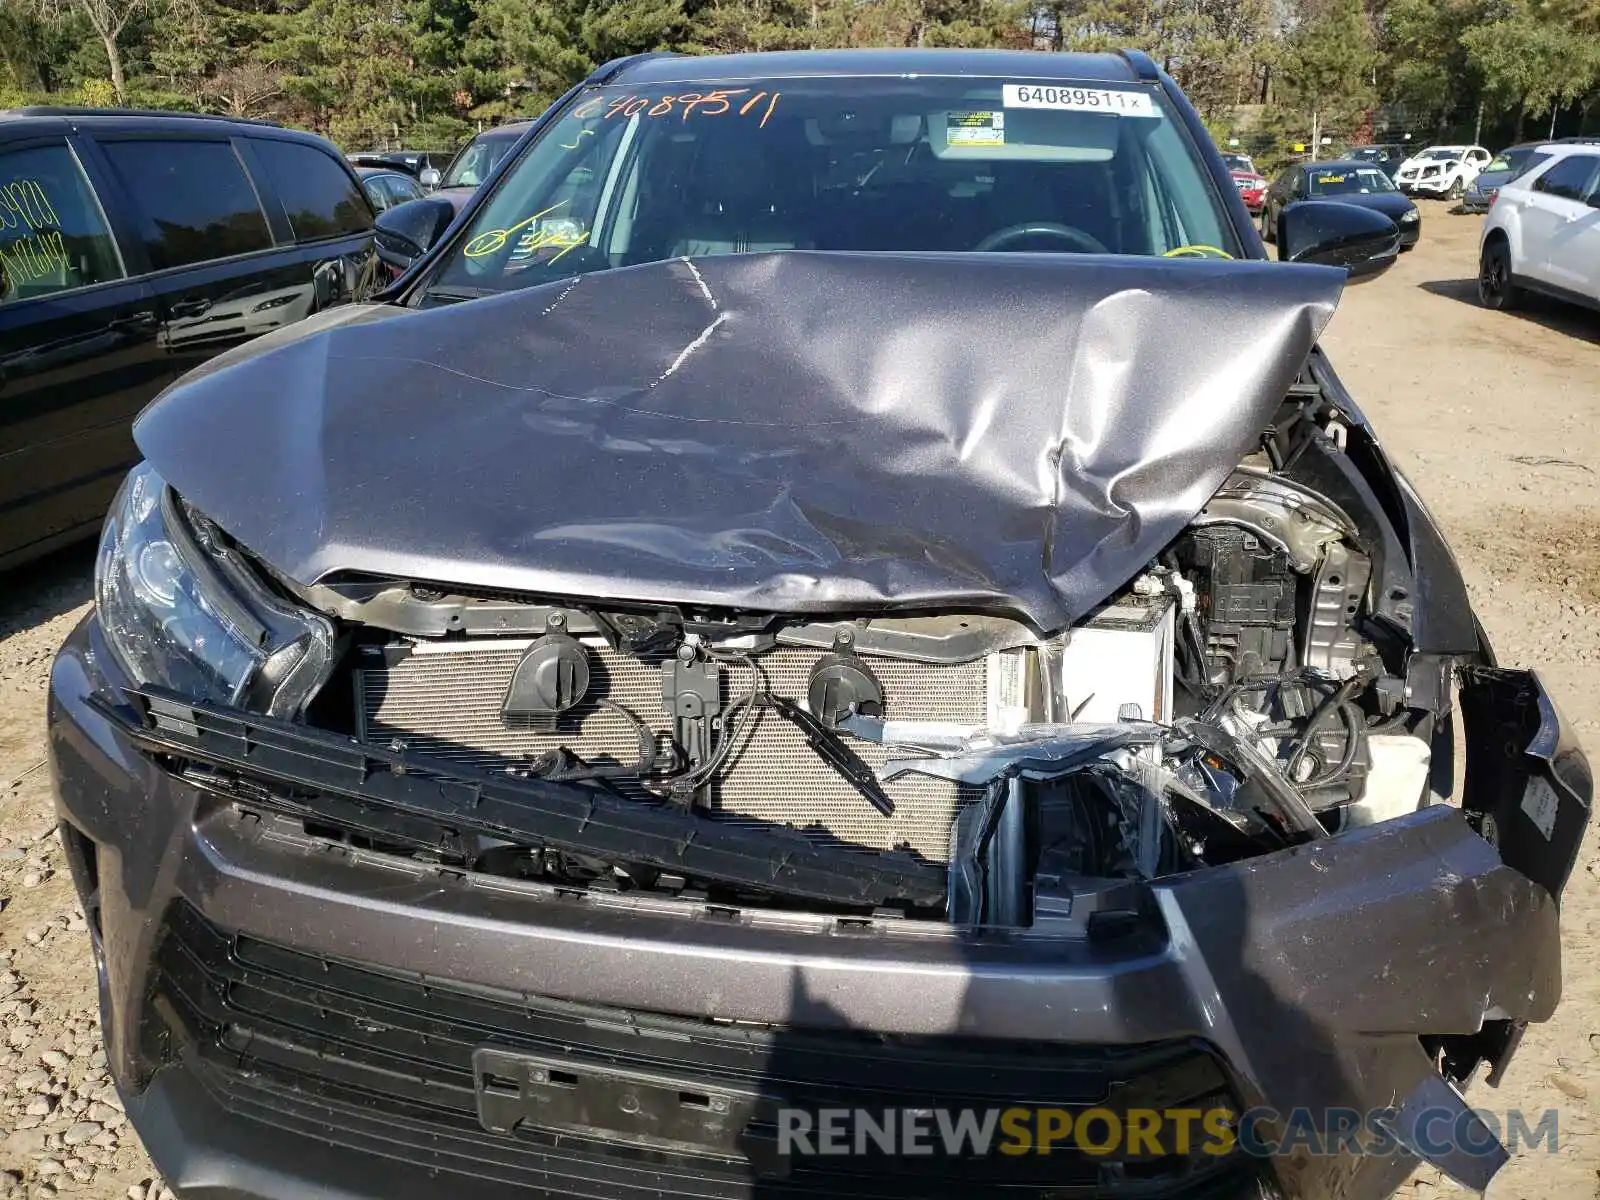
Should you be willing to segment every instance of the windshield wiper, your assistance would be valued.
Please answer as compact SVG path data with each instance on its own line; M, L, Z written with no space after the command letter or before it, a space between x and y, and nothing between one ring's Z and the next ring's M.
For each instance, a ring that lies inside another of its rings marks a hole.
M498 289L479 287L464 286L452 287L432 286L422 291L421 298L427 300L438 300L449 303L478 299L493 295L499 294Z

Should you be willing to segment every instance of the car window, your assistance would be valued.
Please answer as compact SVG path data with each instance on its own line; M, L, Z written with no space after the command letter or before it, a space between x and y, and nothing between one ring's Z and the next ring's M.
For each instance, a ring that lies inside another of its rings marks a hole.
M126 272L100 206L72 151L63 143L0 153L0 304L122 278Z
M106 141L102 147L143 220L144 240L153 267L158 270L232 256L271 247L273 241L257 194L231 144L223 141L165 140Z
M415 180L399 175L393 175L382 178L391 205L402 203L415 199L421 198L426 194Z
M465 147L453 161L443 177L440 187L475 187L482 183L515 143L519 135L512 133L482 135Z
M589 88L523 153L450 256L438 281L442 286L502 290L580 273L677 257L766 250L1091 252L1138 255L1235 255L1240 247L1219 195L1183 123L1158 88L1019 83L964 77L733 80L720 87Z
M389 190L384 185L384 177L379 174L371 174L362 179L362 189L371 204L375 213L381 213L394 203L394 198L390 197Z
M1387 193L1398 190L1383 171L1372 167L1342 167L1338 168L1318 168L1310 171L1310 194L1316 196Z
M296 239L301 241L365 231L371 227L373 212L340 162L314 145L254 137L252 147L276 190Z
M1533 190L1562 198L1581 202L1585 200L1597 168L1600 164L1600 155L1574 154L1560 159L1547 169L1533 184Z

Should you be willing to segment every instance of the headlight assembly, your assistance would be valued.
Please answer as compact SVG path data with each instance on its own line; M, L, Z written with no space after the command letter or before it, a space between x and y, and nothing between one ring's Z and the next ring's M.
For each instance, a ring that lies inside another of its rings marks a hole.
M1414 209L1407 212L1401 216L1400 221L1403 224L1409 224L1417 222L1420 219L1417 211Z
M138 683L159 685L191 697L279 716L298 715L323 681L331 665L334 630L326 617L288 605L264 589L238 551L221 544L214 531L190 525L174 495L150 464L141 464L129 474L111 508L102 535L96 567L96 597L100 623L107 642L123 669Z

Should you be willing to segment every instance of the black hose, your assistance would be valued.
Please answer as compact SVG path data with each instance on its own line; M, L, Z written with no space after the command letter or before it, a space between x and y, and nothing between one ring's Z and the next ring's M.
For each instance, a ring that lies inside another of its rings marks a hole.
M1344 749L1337 766L1301 783L1294 785L1301 790L1309 790L1327 786L1344 778L1352 767L1359 745L1359 737L1365 730L1363 713L1353 702L1346 701L1339 705L1338 710L1346 728Z
M1293 747L1285 767L1285 775L1291 781L1295 781L1295 771L1303 758L1318 727L1329 714L1343 705L1365 684L1364 675L1356 674L1347 679L1320 701L1309 717L1303 730Z
M638 739L638 754L636 762L595 766L579 761L579 765L567 765L573 761L568 752L561 750L541 754L529 768L529 774L556 782L574 782L646 776L655 768L659 755L657 737L653 729L629 709L606 698L601 698L596 701L598 706L619 714L633 725Z

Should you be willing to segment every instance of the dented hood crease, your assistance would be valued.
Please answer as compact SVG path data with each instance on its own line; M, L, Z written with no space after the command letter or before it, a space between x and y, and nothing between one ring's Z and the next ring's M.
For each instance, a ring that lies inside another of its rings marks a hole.
M1051 255L913 255L786 252L683 259L600 273L425 312L372 305L355 317L262 344L177 384L135 424L138 446L182 495L277 569L304 584L351 572L556 595L791 611L963 606L1014 611L1045 630L1068 625L1128 579L1183 528L1260 437L1338 302L1342 272L1281 264Z

